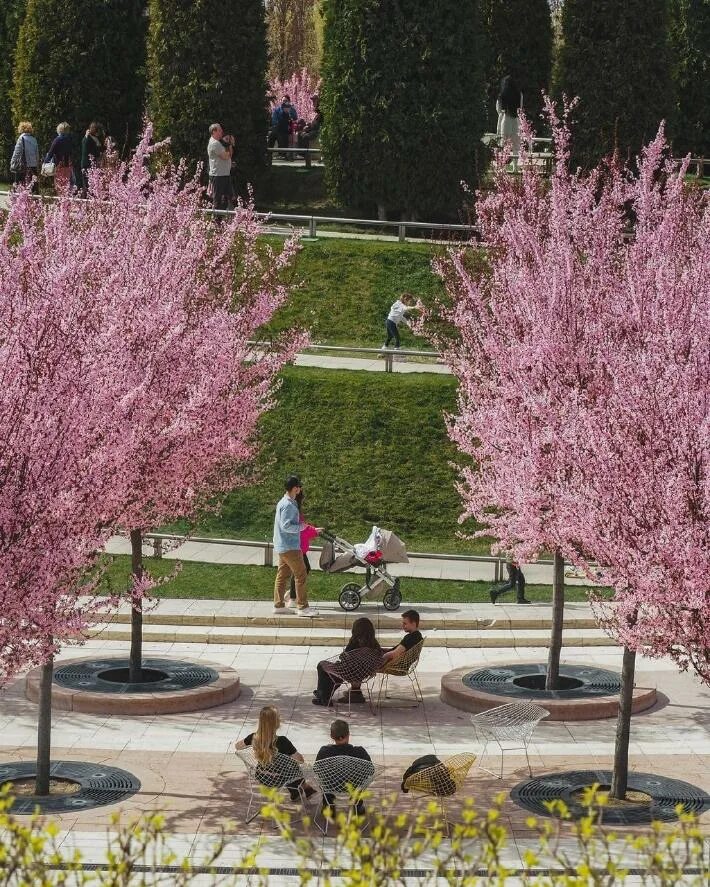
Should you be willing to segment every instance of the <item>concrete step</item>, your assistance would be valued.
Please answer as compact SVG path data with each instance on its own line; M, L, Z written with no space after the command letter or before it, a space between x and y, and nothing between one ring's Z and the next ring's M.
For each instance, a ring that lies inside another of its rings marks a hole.
M233 626L190 624L160 624L153 622L144 623L143 635L145 643L182 643L287 646L324 646L343 647L350 635L349 628L331 628L322 624L321 620L298 620L304 624L292 625L297 617L292 617L290 626ZM520 647L547 647L549 642L549 630L543 628L533 629L518 628L510 629L492 628L480 629L443 628L434 630L424 627L427 647L467 648ZM596 628L571 627L563 633L564 646L610 646L614 643L604 632ZM98 624L87 632L85 636L114 641L130 641L130 629L126 623L115 622ZM394 646L401 637L401 630L378 631L378 639L383 646Z
M166 626L198 626L222 628L261 628L273 630L296 627L299 619L292 609L280 616L263 613L186 612L171 612L170 601L161 601L157 610L145 612L143 618L144 625ZM439 629L489 631L550 630L552 618L545 612L539 612L536 616L534 608L522 607L505 609L487 606L488 610L499 609L500 615L463 616L460 611L421 612L423 630ZM371 619L377 631L399 630L402 611L388 612L381 608L377 611L361 609L352 613L347 613L339 609L323 610L320 604L315 604L319 609L319 616L316 621L318 628L348 630L357 617L366 616ZM564 630L594 629L598 626L591 614L568 612L564 621ZM124 609L114 614L107 622L123 625L131 622L130 610Z

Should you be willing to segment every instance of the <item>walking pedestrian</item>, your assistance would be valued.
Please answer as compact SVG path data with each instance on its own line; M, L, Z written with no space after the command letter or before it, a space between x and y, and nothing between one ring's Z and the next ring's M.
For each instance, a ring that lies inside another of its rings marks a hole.
M39 148L37 140L34 136L32 123L28 121L21 121L18 127L18 137L10 160L10 169L13 174L16 185L22 185L37 178L39 165ZM33 183L32 187L33 191L35 187Z
M213 123L209 128L210 137L208 143L207 149L209 168L209 179L214 209L221 210L232 209L234 200L234 191L231 176L231 167L235 141L233 136L224 134L222 126L218 123Z
M280 149L288 148L291 122L297 120L297 116L296 109L291 105L289 96L284 94L281 104L273 110L271 120L271 128L268 135L267 144L268 148L273 148L276 143ZM284 151L282 158L288 160L292 160L292 155Z
M296 603L296 615L306 617L318 617L317 609L309 607L306 588L307 574L300 542L300 534L304 528L296 501L296 497L302 489L301 480L295 475L288 475L285 484L285 493L277 504L275 513L273 537L274 552L278 555L278 566L274 589L274 614L281 614L285 612L285 592L290 575L295 578Z
M508 581L497 588L493 588L489 590L490 599L492 604L496 604L498 597L515 589L516 591L516 604L530 604L531 602L525 598L525 578L519 562L510 555L506 560L506 565L508 576Z
M403 293L391 306L386 321L386 338L385 342L381 348L383 351L389 348L390 342L394 341L394 346L395 350L400 348L401 341L400 340L399 327L403 324L408 323L414 300L412 295L408 293Z
M500 143L509 142L513 156L512 161L513 171L517 171L520 146L519 123L518 113L522 106L522 94L516 83L511 76L505 76L502 80L499 94L496 104L496 110L498 114L497 133Z
M56 129L56 135L44 159L44 163L54 163L54 185L56 193L67 194L71 186L73 139L71 135L71 128L69 122L61 122Z
M80 163L82 196L86 197L88 193L89 183L88 171L93 167L99 166L105 149L104 136L103 128L97 121L91 123L86 131L81 144L81 159Z

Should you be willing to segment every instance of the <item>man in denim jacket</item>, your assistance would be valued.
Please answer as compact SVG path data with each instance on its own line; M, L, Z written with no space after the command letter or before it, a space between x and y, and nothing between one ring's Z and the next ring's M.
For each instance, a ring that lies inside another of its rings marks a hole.
M318 617L318 611L308 605L306 586L307 575L300 544L300 533L304 527L295 498L303 488L298 476L291 475L286 479L284 496L277 502L274 524L273 540L274 550L278 557L278 568L276 576L274 592L274 614L282 614L288 612L285 607L285 593L292 574L294 576L297 602L296 615L306 617Z

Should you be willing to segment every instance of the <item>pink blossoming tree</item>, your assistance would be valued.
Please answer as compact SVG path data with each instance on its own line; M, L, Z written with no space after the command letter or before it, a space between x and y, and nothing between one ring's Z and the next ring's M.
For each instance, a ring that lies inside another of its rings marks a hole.
M193 516L200 508L213 506L213 496L246 481L255 452L257 421L270 404L278 371L302 342L298 334L268 350L250 344L288 294L279 280L297 245L290 240L278 255L258 240L258 224L250 208L240 208L229 222L218 223L200 209L198 182L183 185L180 172L167 168L153 178L149 173L150 128L131 163L92 171L89 201L43 204L22 193L15 198L2 234L0 280L8 296L0 307L2 388L0 410L7 439L0 460L1 655L6 678L30 664L44 663L39 746L48 768L53 652L95 618L94 610L76 597L92 589L87 571L110 530L121 525L132 533L135 572L129 590L139 630L142 599L152 585L139 558L142 530L162 521ZM140 631L134 629L134 664L140 677Z
M616 592L613 604L602 606L607 626L625 646L613 790L617 797L625 796L634 650L673 656L683 668L690 665L708 679L710 595L708 529L709 370L708 203L700 194L687 191L682 177L662 165L662 135L646 152L636 178L612 163L582 177L568 169L569 132L548 104L558 153L550 185L524 160L521 181L502 174L503 156L496 167L494 189L478 208L485 239L490 243L488 270L471 274L461 253L442 268L454 303L450 315L461 338L447 349L447 359L460 381L459 412L451 421L451 437L476 463L463 474L461 490L467 513L485 524L496 538L526 555L550 547L596 575L597 561Z
M250 207L240 207L229 222L217 223L200 211L197 181L184 189L171 169L152 179L148 171L150 129L128 167L93 171L89 193L103 200L89 201L82 211L89 233L85 249L91 255L93 288L98 288L100 298L115 306L112 335L117 346L115 384L125 413L123 446L128 450L125 498L114 515L114 522L130 532L133 564L130 682L141 681L142 637L142 598L152 583L142 567L142 533L147 529L215 507L215 497L244 483L255 454L257 421L269 405L278 372L304 341L298 333L268 349L253 347L259 331L288 296L280 277L294 255L297 243L290 239L278 254L258 238L260 226Z

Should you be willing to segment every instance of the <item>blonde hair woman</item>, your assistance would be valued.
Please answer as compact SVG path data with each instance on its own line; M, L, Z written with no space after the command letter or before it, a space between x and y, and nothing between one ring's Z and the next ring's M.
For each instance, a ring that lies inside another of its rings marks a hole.
M303 763L304 759L290 740L286 737L277 733L281 724L279 710L273 706L265 706L260 710L257 730L237 742L235 746L237 750L251 747L258 762L263 767L268 766L276 754L286 755L299 763ZM287 784L292 801L300 798L299 790L304 780ZM307 798L311 797L315 791L311 786L303 785L303 792Z
M38 175L39 161L39 147L36 139L32 133L33 129L31 121L21 121L18 127L18 138L14 148L10 163L10 169L15 178L15 183L19 185L31 180Z

